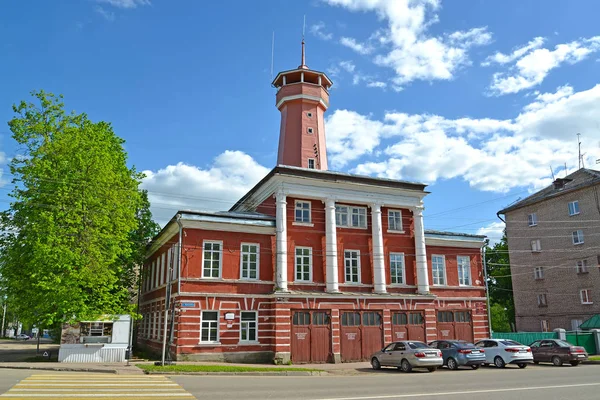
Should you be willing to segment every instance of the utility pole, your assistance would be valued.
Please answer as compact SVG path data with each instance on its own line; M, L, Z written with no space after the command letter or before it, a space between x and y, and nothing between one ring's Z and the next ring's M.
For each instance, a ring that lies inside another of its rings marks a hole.
M579 133L577 133L578 141L578 161L579 169L583 168L582 167L582 162L581 147L581 143L580 138L581 134Z
M6 299L4 299L3 306L3 310L2 325L2 329L0 332L0 337L5 337L5 322L6 318L7 306Z
M490 338L492 338L493 330L492 332L491 310L489 293L488 276L487 270L486 253L486 247L483 247L482 251L483 253L483 262L484 274L486 294L487 311L488 319L488 324L490 336Z

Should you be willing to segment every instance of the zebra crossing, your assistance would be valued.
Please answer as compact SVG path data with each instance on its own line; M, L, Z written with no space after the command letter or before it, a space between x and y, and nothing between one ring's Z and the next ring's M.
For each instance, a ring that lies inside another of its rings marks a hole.
M104 400L131 399L137 400L156 399L179 399L190 400L196 398L180 386L165 376L149 375L119 375L62 373L60 374L34 374L19 382L5 393L0 395L0 400L42 399L47 400L71 400L96 398Z

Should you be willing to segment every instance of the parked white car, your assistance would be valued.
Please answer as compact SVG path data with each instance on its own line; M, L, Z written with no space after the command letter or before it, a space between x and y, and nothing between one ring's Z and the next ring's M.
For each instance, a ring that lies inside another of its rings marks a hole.
M493 364L499 368L504 368L508 364L517 364L519 368L525 368L529 363L533 363L533 354L530 347L515 341L506 339L486 339L480 341L475 344L476 347L483 348L486 360L485 364Z

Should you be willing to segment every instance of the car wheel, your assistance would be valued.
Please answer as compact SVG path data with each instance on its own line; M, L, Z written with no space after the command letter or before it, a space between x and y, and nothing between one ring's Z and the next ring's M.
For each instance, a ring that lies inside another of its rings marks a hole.
M380 363L376 357L373 357L371 361L372 368L375 370L379 370L381 368L381 364Z
M401 367L400 368L402 371L407 373L412 371L412 367L408 360L404 359L403 359L401 363Z
M569 363L573 366L577 366L581 363L578 361L572 361Z
M437 367L429 367L427 368L429 372L433 372L437 370Z
M497 356L494 359L494 365L498 368L504 368L506 364L502 358L503 357Z
M458 365L457 361L453 358L449 358L447 361L447 363L448 369L453 370L454 370L458 369Z
M563 362L559 356L553 356L551 360L554 366L561 366Z
M527 364L525 363L519 363L518 366L520 369L523 369L527 367Z
M474 365L471 365L471 368L474 370L476 370L480 368L480 365L478 364Z

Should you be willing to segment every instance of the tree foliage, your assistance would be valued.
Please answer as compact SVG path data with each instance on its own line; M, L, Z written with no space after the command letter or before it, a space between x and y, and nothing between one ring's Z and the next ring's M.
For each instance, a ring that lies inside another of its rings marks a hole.
M149 236L157 230L151 219L147 195L138 189L142 175L127 165L127 155L123 148L124 141L115 135L109 122L91 122L85 114L65 113L62 97L41 91L32 93L37 103L22 102L12 107L16 115L9 123L13 139L19 144L21 154L14 158L10 165L14 186L11 206L0 217L2 226L0 263L2 284L12 307L23 321L49 327L65 320L93 318L105 313L111 314L130 312L130 288L135 276L135 264L141 260L141 252Z
M512 287L512 281L506 233L504 232L502 239L492 247L486 247L486 262L488 274L488 284L489 290L491 311L498 313L504 312L506 316L506 323L500 321L505 321L497 315L495 319L492 314L492 329L495 331L510 331L510 323L514 323L515 319L515 314ZM495 320L499 326L494 325Z

